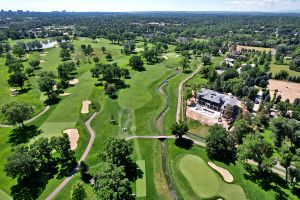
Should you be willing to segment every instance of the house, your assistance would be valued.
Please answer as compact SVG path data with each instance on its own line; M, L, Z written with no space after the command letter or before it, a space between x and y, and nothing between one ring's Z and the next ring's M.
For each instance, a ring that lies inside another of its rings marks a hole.
M230 66L231 67L233 67L234 64L233 64L235 60L236 59L226 57L225 60L226 64Z
M213 90L202 88L198 94L198 104L212 110L223 113L224 112L226 107L230 105L231 107L232 105L233 109L233 110L235 114L238 109L238 101L236 97L235 97L230 94L228 95L219 93Z

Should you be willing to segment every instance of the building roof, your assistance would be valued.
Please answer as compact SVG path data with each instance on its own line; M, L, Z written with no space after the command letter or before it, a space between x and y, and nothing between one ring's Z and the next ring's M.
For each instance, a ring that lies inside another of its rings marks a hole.
M228 95L222 94L216 91L208 89L202 88L198 94L201 98L206 100L212 102L219 104L222 104L222 109L229 105L234 106L236 106L238 104L238 100L233 96L232 95Z

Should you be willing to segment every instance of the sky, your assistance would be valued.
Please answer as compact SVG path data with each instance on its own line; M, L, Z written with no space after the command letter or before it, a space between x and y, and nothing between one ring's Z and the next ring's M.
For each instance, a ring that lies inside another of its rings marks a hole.
M277 11L300 10L300 0L145 0L75 0L0 0L0 9L9 10L19 10L17 9L35 11L59 11L63 10L72 11L103 11L116 12L139 11Z

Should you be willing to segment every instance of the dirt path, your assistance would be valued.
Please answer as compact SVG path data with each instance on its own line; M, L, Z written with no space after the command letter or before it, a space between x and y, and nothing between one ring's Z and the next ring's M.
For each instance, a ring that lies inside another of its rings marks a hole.
M50 107L48 104L43 111L31 119L28 120L23 123L26 124L31 122L38 118L48 111L50 108ZM3 128L9 128L14 127L9 125L4 125L0 124L0 127Z
M84 160L85 160L94 142L95 138L95 133L90 124L93 119L95 118L98 113L94 113L89 119L89 120L85 122L85 125L89 132L91 137L90 138L88 145L85 150L82 156L79 161L79 163ZM79 165L77 165L70 174L50 195L46 198L46 200L50 200L54 198L68 183L73 177L76 172L77 172L78 166Z

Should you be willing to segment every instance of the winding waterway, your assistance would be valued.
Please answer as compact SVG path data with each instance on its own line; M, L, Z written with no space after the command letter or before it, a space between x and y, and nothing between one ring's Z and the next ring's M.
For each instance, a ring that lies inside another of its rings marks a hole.
M164 121L165 116L169 110L170 108L171 103L168 96L164 93L163 88L167 85L169 80L178 75L182 72L181 71L177 71L177 73L169 77L157 88L157 92L161 93L163 95L167 102L167 105L165 109L161 112L156 120L156 126L158 130L160 135L165 135L164 132L165 131L163 123ZM161 140L160 142L161 146L162 156L162 167L165 178L171 193L174 200L178 200L178 197L176 191L172 182L168 171L166 153L166 149L165 140Z

